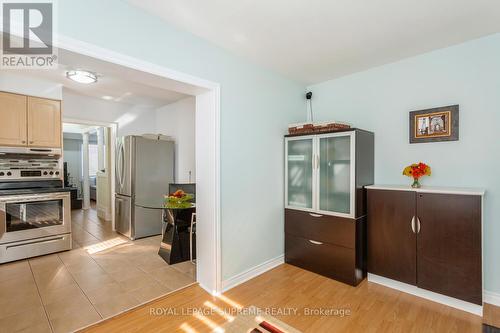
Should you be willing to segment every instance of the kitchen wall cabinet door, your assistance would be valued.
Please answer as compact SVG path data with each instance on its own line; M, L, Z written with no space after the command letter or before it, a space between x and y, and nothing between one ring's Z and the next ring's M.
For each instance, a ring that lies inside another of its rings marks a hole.
M0 146L27 146L27 112L26 108L27 98L26 96L2 92L0 92Z
M368 272L416 286L417 282L417 234L413 231L412 224L415 214L416 199L415 192L405 191L368 190L368 217L369 219L367 227L368 259Z
M477 304L482 305L481 228L481 196L420 193L417 196L418 229L417 244L417 286L421 288Z
M61 106L60 101L32 97L28 97L28 145L34 147L61 147L61 138L62 134L61 123Z

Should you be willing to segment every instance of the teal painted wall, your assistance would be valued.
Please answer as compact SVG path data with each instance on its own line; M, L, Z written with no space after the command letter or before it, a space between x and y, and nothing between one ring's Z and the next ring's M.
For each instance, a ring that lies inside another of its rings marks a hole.
M340 120L350 122L355 126L375 132L375 179L377 183L392 184L409 184L410 180L401 175L402 168L412 162L425 161L433 168L433 176L423 179L423 185L481 187L487 190L484 205L484 260L485 290L500 293L500 177L498 171L500 163L500 140L498 136L500 125L500 33L491 36L422 55L309 87L313 94L315 120ZM460 140L455 142L408 144L408 111L442 106L460 104Z
M303 96L305 86L287 79L241 59L188 33L176 30L159 19L117 0L66 0L58 2L58 28L61 34L176 70L221 83L221 195L222 269L224 280L283 253L283 137L288 123L301 121L305 115Z

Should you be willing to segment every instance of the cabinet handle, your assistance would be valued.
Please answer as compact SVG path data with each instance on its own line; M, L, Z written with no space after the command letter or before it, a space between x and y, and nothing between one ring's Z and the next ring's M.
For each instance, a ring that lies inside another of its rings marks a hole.
M313 213L309 213L310 216L318 218L321 217L323 217L323 215Z
M413 233L416 233L415 226L415 216L413 216L411 220L411 228Z
M323 243L318 241L310 240L308 241L311 243L317 245L323 245Z
M29 141L30 144L33 144L35 142L33 141Z
M421 227L421 223L418 217L417 218L417 229L416 233L419 234Z
M22 143L25 144L27 142L23 140Z

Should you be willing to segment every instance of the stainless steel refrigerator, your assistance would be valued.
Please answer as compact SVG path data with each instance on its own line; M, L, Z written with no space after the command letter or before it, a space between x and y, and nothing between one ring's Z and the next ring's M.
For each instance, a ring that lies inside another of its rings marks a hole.
M133 240L140 238L161 234L162 228L162 211L164 196L168 192L169 184L174 182L174 142L170 141L149 139L138 136L126 136L118 139L116 152L115 211L115 224L117 232L126 236Z

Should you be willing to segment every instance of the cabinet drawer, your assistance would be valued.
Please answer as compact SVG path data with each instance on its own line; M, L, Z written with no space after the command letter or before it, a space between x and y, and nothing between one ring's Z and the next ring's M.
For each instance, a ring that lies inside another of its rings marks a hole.
M323 215L315 217L309 213L290 209L285 209L285 233L307 239L311 239L322 242L346 247L351 249L355 249L356 221L355 219L344 218L333 216Z
M287 234L285 236L285 261L290 264L294 265L327 277L332 278L351 285L356 285L355 250L347 248L319 242L314 240L305 239Z
M71 234L64 234L60 235L56 235L35 239L5 244L0 245L0 263L4 263L43 255L62 251L71 250L72 246Z

